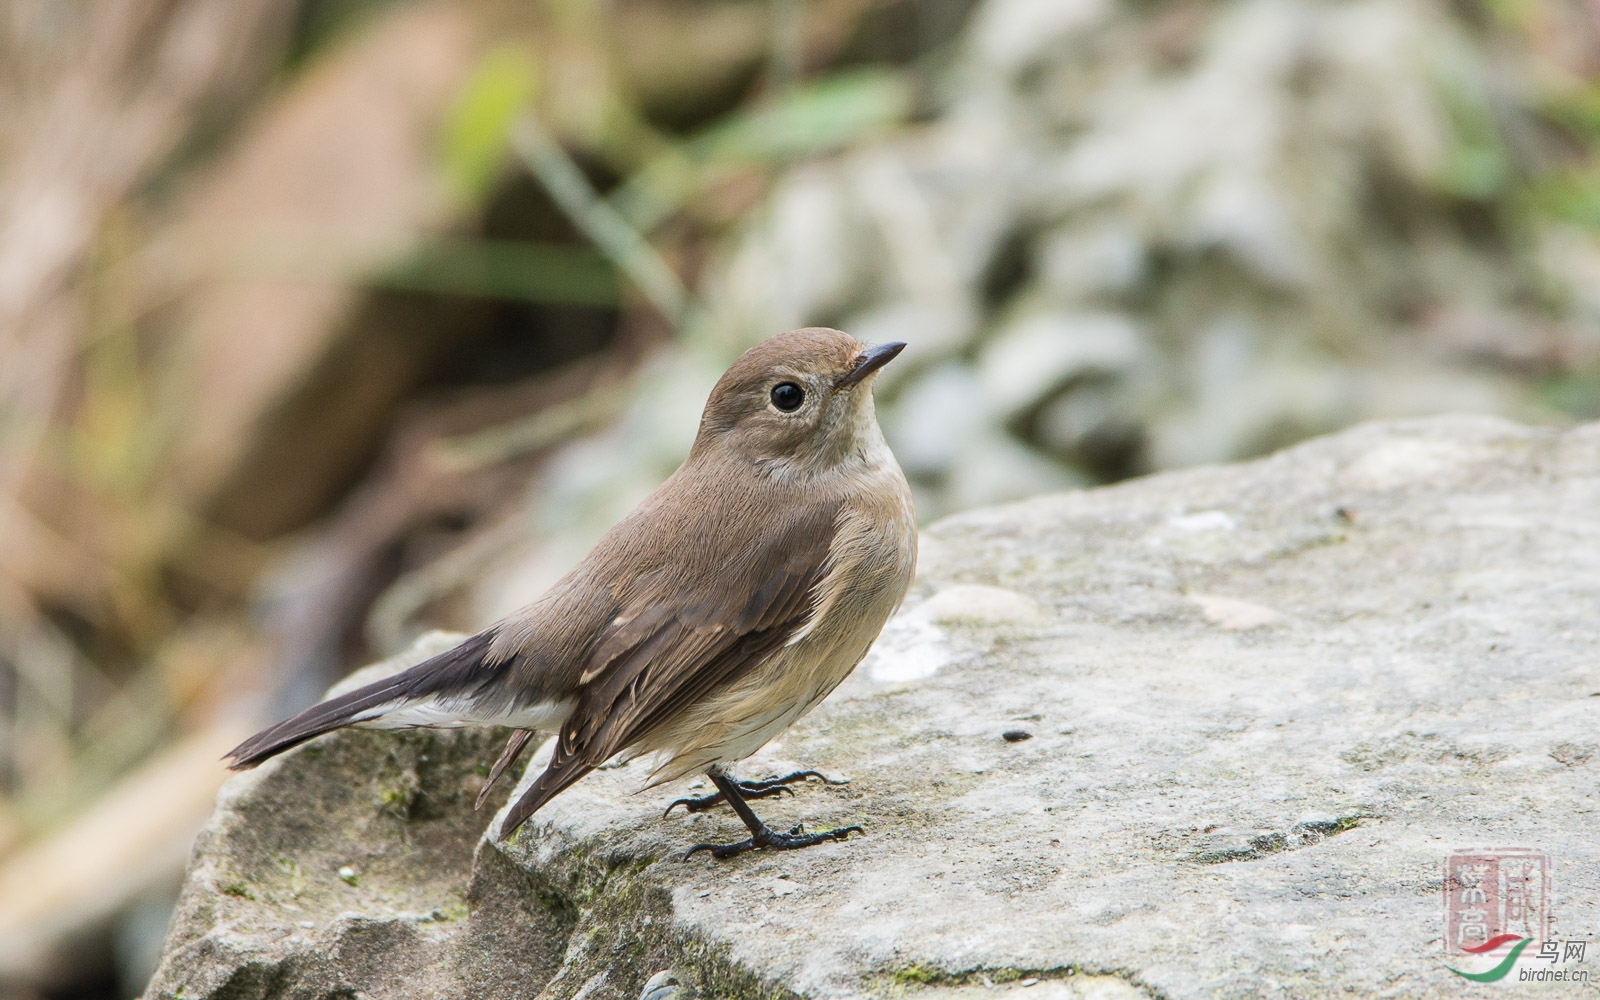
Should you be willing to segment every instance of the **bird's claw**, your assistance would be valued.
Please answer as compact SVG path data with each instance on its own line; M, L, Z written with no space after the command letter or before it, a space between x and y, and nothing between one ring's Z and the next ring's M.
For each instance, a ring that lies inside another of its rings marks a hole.
M756 849L781 850L798 849L829 841L845 841L850 833L864 833L863 828L855 825L811 833L804 833L802 824L797 824L787 833L777 833L763 827L761 832L745 840L729 844L696 844L684 854L684 861L699 851L708 851L716 860L724 860Z
M848 784L848 779L832 779L815 770L802 770L781 776L771 775L760 780L736 781L735 784L745 799L756 799L785 794L794 795L793 789L787 786L796 783L815 779L827 785L839 785ZM725 801L724 795L719 791L704 796L680 798L669 804L663 812L663 819L676 807L682 804L689 813L704 812Z
M782 776L772 775L756 781L737 783L740 790L747 793L758 790L762 790L776 786L785 786L803 781L814 779L826 785L834 786L848 784L850 779L834 779L814 770L800 770Z
M663 819L677 806L683 805L688 813L699 813L708 811L718 804L724 802L725 798L720 791L705 796L681 798L670 803L663 813ZM752 781L748 786L741 782L740 787L745 798L752 799L771 797L783 794L794 795L793 790L783 785L766 787Z

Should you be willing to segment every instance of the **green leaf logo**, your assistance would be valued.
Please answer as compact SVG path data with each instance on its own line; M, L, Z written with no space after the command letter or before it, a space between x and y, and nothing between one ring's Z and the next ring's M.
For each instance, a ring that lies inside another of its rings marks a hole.
M1465 979L1481 983L1495 982L1505 977L1515 964L1521 952L1532 939L1528 938L1520 938L1503 961L1493 968L1485 972L1479 973L1466 973L1450 967L1446 967L1450 971ZM1490 944L1499 944L1498 940Z

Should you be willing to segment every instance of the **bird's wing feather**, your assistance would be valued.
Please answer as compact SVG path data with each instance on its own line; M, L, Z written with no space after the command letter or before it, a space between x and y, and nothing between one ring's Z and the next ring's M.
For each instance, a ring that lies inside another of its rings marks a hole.
M818 585L826 574L839 511L838 503L816 503L783 510L778 524L768 524L708 572L715 580L686 580L676 587L661 584L682 567L667 562L654 571L661 579L642 578L622 596L622 609L587 657L577 701L561 731L550 764L507 815L499 833L503 839L556 794L669 719L760 664L807 624L815 607Z

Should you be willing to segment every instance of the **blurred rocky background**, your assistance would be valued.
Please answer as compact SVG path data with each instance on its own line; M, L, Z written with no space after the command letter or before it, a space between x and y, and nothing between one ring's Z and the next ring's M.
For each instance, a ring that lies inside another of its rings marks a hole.
M1255 454L1369 418L1470 410L1553 424L1600 417L1600 5L1590 0L347 0L8 0L0 25L0 997L129 997L152 970L187 850L224 775L215 758L256 723L309 702L350 667L396 651L428 627L477 628L536 595L682 459L710 384L739 350L777 330L818 323L912 346L879 382L880 414L927 519L979 504Z

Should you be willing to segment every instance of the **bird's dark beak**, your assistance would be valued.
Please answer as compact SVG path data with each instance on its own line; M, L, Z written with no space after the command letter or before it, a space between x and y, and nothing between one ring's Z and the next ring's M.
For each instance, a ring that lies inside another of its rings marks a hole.
M895 358L907 345L903 342L892 342L886 344L870 347L857 356L854 368L835 383L835 390L841 390L851 387L861 382Z

